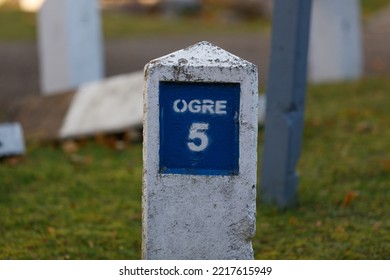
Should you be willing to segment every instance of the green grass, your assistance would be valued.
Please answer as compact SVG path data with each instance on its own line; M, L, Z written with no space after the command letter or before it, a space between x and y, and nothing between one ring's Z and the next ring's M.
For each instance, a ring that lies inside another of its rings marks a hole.
M390 130L388 126L390 115L388 114L390 82L389 77L381 79L370 79L359 82L311 87L308 95L303 148L299 168L300 173L299 206L291 211L280 212L270 207L259 206L257 236L255 240L256 257L263 259L390 259L390 207L388 203L390 196ZM348 197L352 198L348 204Z
M144 37L174 35L185 35L189 36L194 35L237 34L259 32L265 29L269 26L267 20L263 19L249 21L225 22L214 20L207 20L200 18L187 18L181 17L169 19L159 16L150 16L130 15L123 13L111 12L104 13L103 23L105 37L108 38Z
M144 37L174 35L190 35L197 34L204 35L227 34L249 33L258 32L269 28L270 24L269 20L265 19L261 19L249 21L228 22L219 20L215 16L210 18L198 17L169 19L159 16L131 15L124 12L112 11L105 11L103 14L103 25L104 35L106 39L119 38L125 38ZM21 12L13 8L3 8L0 8L0 41L31 41L36 39L36 18L35 14ZM364 18L370 17L379 10L390 4L390 0L362 0L362 9Z
M215 20L206 20L199 18L185 18L183 17L168 19L161 16L131 15L123 12L107 11L103 13L103 31L105 39L144 37L175 35L185 35L190 36L196 34L202 35L231 34L258 32L265 29L269 26L267 20L263 19L248 21L226 22ZM31 41L36 39L36 15L34 14L21 12L14 9L0 9L0 41Z
M364 16L370 16L381 9L389 5L390 5L390 0L361 0L362 10Z
M36 36L36 19L35 14L27 13L22 12L14 9L0 9L0 41L30 41L35 40Z
M142 163L140 147L137 146L124 152L118 152L96 145L87 145L77 155L86 159L84 164L73 161L71 157L58 148L48 146L42 147L29 147L27 160L17 166L8 166L4 164L0 166L0 259L140 259L141 229L141 185Z
M390 130L388 126L390 120L389 107L390 77L383 77L342 84L314 86L309 88L302 155L299 165L300 181L298 206L293 209L281 211L271 206L258 205L257 222L257 231L254 241L255 258L260 259L390 259ZM141 188L142 162L141 143L120 152L90 142L78 151L76 160L56 146L44 145L29 145L27 159L15 166L0 162L0 259L139 259L141 255ZM264 135L260 129L259 143L261 147Z

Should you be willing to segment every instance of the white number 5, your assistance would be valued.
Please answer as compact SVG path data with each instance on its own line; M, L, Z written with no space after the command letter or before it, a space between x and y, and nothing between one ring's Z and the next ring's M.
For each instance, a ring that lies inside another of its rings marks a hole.
M207 123L193 123L190 128L189 137L190 142L187 143L190 150L195 152L199 152L204 150L208 147L209 141L209 140L205 132L209 128L209 124ZM200 139L195 143L194 139Z

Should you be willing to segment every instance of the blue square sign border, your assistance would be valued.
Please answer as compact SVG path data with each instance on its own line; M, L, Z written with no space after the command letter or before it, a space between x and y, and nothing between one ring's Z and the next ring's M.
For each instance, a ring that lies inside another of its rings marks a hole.
M217 175L224 176L239 175L239 132L240 98L241 89L240 83L206 82L171 82L159 81L159 103L160 109L159 113L160 131L159 174Z

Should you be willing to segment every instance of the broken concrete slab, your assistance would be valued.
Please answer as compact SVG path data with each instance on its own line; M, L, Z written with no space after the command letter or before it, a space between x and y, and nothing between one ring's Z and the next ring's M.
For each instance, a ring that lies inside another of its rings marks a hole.
M71 138L87 136L105 132L120 132L133 127L138 127L142 126L143 112L143 99L142 95L143 91L144 76L143 71L117 76L98 82L94 82L81 87L77 92L74 97L59 133L60 138Z

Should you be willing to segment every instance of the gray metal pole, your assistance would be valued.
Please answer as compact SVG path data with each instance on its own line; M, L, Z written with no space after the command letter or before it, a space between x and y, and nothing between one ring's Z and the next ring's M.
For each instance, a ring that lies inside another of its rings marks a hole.
M297 198L298 176L296 172L296 167L300 154L303 129L305 99L307 76L307 63L311 8L312 0L276 0L274 8L270 76L267 93L267 108L265 126L265 140L263 154L260 198L263 202L276 205L280 208L292 206L296 203Z

